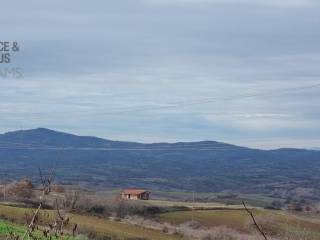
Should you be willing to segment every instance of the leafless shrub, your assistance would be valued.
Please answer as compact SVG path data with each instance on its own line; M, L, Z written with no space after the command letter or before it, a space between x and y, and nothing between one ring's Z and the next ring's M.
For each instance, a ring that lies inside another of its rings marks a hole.
M162 212L162 209L159 207L151 206L147 206L142 203L138 201L132 201L124 200L120 198L116 198L110 203L108 207L105 208L106 211L109 211L109 214L114 215L118 217L123 218L130 215L132 216L134 215L138 215L146 217L149 216Z
M79 201L80 195L79 191L75 190L69 190L71 191L67 191L64 193L63 202L63 206L64 208L69 210L70 211L76 209L78 201Z
M29 199L33 197L33 189L34 187L32 183L29 179L25 178L21 180L22 181L12 183L7 186L6 188L6 192L8 196L20 199Z
M56 198L55 205L56 213L54 217L44 211L42 211L45 199L52 191L52 184L54 175L53 174L53 170L48 176L44 176L40 168L39 173L41 179L42 187L42 194L40 197L40 201L37 208L30 213L25 213L25 218L27 225L27 229L21 239L23 240L27 238L35 240L42 239L52 239L53 236L56 239L63 239L67 232L66 228L67 228L70 223L70 220L68 216L68 210L73 208L76 203L78 198L78 194L74 193L70 196L66 196L63 200L63 204L64 210L61 209L61 205ZM32 189L33 185L28 180L24 180L15 185L17 189ZM12 233L8 231L7 240L19 240L20 237L16 233ZM78 227L76 223L69 231L69 235L75 236ZM42 232L42 236L39 236L39 232Z
M53 185L51 188L53 192L60 193L65 193L66 191L65 187L64 187L61 185Z
M45 176L44 176L40 168L37 170L39 170L39 174L41 179L42 187L43 194L44 196L49 194L50 192L51 194L51 187L54 177L54 171L52 170L50 174L51 175Z

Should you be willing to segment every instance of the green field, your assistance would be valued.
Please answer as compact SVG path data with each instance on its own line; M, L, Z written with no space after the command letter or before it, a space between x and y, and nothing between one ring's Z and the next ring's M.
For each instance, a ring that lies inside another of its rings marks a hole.
M10 231L14 232L20 236L24 234L26 228L24 226L16 224L10 223L12 222L5 221L0 219L0 235L2 235L2 236L6 234Z

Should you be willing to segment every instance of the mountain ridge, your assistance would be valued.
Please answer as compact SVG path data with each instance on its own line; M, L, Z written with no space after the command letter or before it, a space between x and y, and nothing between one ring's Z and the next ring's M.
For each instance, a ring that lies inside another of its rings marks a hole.
M211 140L193 141L166 142L161 142L145 143L130 141L113 140L92 136L85 136L64 132L41 127L37 128L24 130L11 131L0 134L0 143L9 143L9 141L16 143L43 144L46 146L59 147L75 147L76 143L81 145L78 147L97 147L95 148L111 147L116 145L119 147L140 147L173 146L184 146L191 145L195 147L202 145L202 147L207 145L224 146L232 147L237 148L257 150L263 151L292 150L297 150L318 151L315 149L293 148L279 148L267 150L263 149L253 148L231 144L224 142L217 141ZM66 141L63 141L59 144L58 140L62 141L64 137L68 142L66 145ZM52 138L50 142L48 138Z
M37 129L11 132L0 135L0 180L16 180L24 176L30 177L34 181L39 181L38 168L45 169L50 169L54 168L57 173L57 181L63 184L80 184L89 188L109 189L114 188L144 188L171 191L237 192L255 194L261 194L284 198L291 197L303 189L306 194L305 198L320 199L320 152L302 149L284 149L267 150L253 149L214 141L167 143L153 143L149 144L141 143L115 141L85 136L79 136L42 128Z

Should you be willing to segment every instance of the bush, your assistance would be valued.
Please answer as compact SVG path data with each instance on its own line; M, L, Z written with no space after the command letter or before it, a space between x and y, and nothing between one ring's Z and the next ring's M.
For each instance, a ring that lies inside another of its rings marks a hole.
M87 210L88 213L95 214L101 214L101 215L105 213L106 208L103 206L99 205L95 205L91 207Z
M29 179L22 179L21 181L12 183L8 185L7 189L7 193L9 196L21 198L25 199L29 199L33 197L33 185Z
M281 210L283 206L283 204L279 201L274 201L270 204L272 205L268 205L264 208L266 209L277 210Z
M53 192L60 193L65 193L66 191L66 190L63 186L59 185L53 185L51 188Z

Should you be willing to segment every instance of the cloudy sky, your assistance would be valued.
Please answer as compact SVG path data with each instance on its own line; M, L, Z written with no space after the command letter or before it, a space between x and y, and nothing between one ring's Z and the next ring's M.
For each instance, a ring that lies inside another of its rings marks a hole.
M3 2L0 8L5 9L0 16L1 41L18 41L20 46L20 52L14 53L11 64L0 64L0 132L40 127L44 127L84 135L93 135L110 139L146 142L216 140L247 146L263 148L294 147L320 147L320 2L316 0L128 0L61 1L14 1ZM22 72L23 79L3 75L4 69L16 69Z

